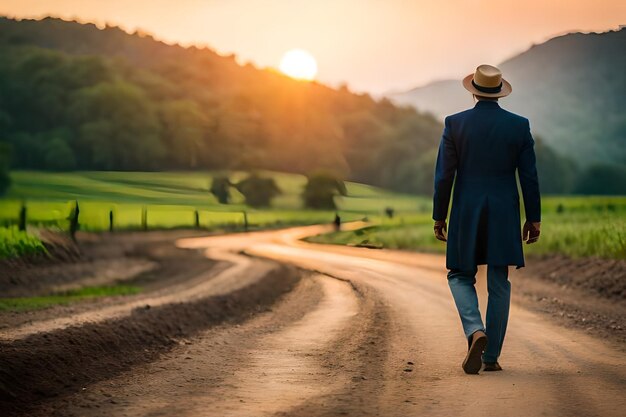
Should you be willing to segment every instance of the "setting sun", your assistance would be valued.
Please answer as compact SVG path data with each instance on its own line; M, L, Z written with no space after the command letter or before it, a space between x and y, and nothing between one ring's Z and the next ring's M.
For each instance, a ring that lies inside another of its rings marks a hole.
M285 53L281 60L279 68L281 72L293 78L310 81L314 79L317 73L317 63L314 57L307 51L300 49L294 49Z

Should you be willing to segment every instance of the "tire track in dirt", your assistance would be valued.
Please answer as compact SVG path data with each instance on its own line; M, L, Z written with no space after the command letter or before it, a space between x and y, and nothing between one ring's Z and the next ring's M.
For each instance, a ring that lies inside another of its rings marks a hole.
M286 411L278 412L275 416L311 416L326 417L342 415L355 415L354 410L358 409L358 416L386 415L380 411L384 409L383 396L388 365L392 353L390 347L390 336L394 330L395 324L390 321L388 305L371 288L344 279L340 279L353 287L359 296L360 306L358 316L320 357L319 364L329 372L321 377L331 380L338 378L348 378L350 382L331 392L321 392L301 404L297 405Z
M138 364L153 361L163 352L175 345L177 339L189 337L210 326L225 322L235 324L243 322L252 315L267 308L283 295L289 292L300 279L301 273L295 269L265 261L260 264L253 262L251 266L257 266L255 274L249 271L248 276L254 279L239 279L234 286L238 288L228 293L202 297L200 293L185 302L172 302L147 309L136 309L127 316L58 329L0 343L0 415L34 415L34 409L47 400L76 391L99 380L110 378ZM227 288L225 283L214 288ZM260 278L255 277L259 272L263 274ZM234 280L228 275L228 280Z
M389 304L389 351L385 372L380 378L379 413L373 412L371 404L366 405L351 400L352 407L345 407L348 414L399 415L483 415L487 409L496 415L519 416L540 414L551 415L620 415L624 402L620 393L626 384L623 356L611 346L596 338L574 331L557 327L542 318L514 304L511 308L512 324L509 328L503 363L506 372L485 373L477 377L464 375L459 366L466 349L459 327L458 316L445 281L445 273L434 268L414 267L411 262L397 262L398 253L390 254L391 261L383 261L385 253L370 257L367 251L325 248L299 243L287 246L270 243L252 246L248 252L261 256L335 275L369 287ZM478 284L481 306L485 306L486 285L483 267L479 273ZM407 356L415 365L412 371L403 374L399 367ZM409 261L417 255L403 254ZM319 415L313 411L301 415Z
M552 324L515 304L511 307L512 320L503 357L504 372L467 376L459 368L466 347L439 257L314 246L291 241L322 227L294 229L178 241L180 247L211 248L229 252L237 264L241 251L315 271L269 310L237 325L212 328L179 345L162 358L91 385L66 398L54 401L38 415L95 417L115 415L150 416L320 416L355 415L363 416L450 415L479 416L487 414L506 416L549 415L618 415L623 409L623 388L626 384L623 356L602 341ZM481 303L484 307L485 279L482 269L478 280ZM229 280L241 279L234 273Z
M307 402L317 407L320 401L327 404L329 413L344 396L335 394L353 390L356 384L375 381L380 368L375 364L385 362L377 355L367 355L384 346L384 332L365 332L379 312L378 307L349 284L317 273L303 278L296 288L270 310L238 326L223 326L206 331L168 353L164 358L107 381L103 381L88 388L88 393L78 393L66 400L63 406L58 405L53 415L94 417L114 415L151 416L193 416L204 415L227 416L255 416L292 415L292 410L307 408Z
M339 335L344 332L359 310L357 297L349 284L321 275L316 275L312 278L322 288L323 296L316 308L305 315L301 320L278 332L271 333L259 339L255 347L246 352L249 356L247 367L235 371L230 383L235 387L219 390L210 406L215 410L215 414L223 416L269 416L292 407L310 398L340 390L350 383L349 377L345 372L337 373L328 379L328 370L319 364L319 359ZM189 411L189 416L198 415L202 409Z
M211 258L223 262L223 267L217 266L200 275L189 282L172 286L159 294L136 298L128 302L108 306L95 310L91 310L77 314L32 322L13 328L3 329L0 333L0 341L12 341L26 338L33 335L60 330L70 327L122 318L131 315L134 310L147 306L156 307L177 303L188 302L208 297L224 295L242 288L257 281L275 267L273 263L257 259L236 255L226 251L213 250L209 252Z

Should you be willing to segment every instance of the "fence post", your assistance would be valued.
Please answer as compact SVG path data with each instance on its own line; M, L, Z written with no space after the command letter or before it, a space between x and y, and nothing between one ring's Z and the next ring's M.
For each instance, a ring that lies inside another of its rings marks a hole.
M147 215L147 208L148 207L144 206L142 208L142 216L141 220L142 224L142 228L145 232L146 231L148 230Z
M74 207L70 214L70 235L73 241L77 241L75 236L77 231L79 227L79 215L80 211L78 202L79 201L75 200L74 205Z
M27 218L27 209L25 201L22 201L22 204L20 209L19 216L18 227L20 231L24 231L26 230Z
M197 209L194 212L194 225L196 229L199 229L200 227L199 213Z
M109 212L109 232L113 232L114 228L114 214L112 208Z
M243 211L244 229L246 231L248 231L248 219L247 212L245 211Z

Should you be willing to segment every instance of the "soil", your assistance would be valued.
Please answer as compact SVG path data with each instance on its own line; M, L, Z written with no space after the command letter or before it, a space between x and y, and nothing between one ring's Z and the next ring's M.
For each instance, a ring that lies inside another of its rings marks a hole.
M176 247L172 242L178 238L197 236L198 232L188 231L166 231L143 233L89 234L79 233L80 246L75 246L74 257L52 257L46 260L39 259L34 263L14 262L11 267L0 268L0 293L4 297L22 297L43 296L86 286L101 286L121 283L141 287L141 293L133 296L108 297L84 300L67 305L60 305L45 309L17 312L5 311L0 313L0 330L43 320L77 314L135 300L139 300L178 284L189 284L202 272L208 271L216 266L216 262L208 258L199 250L187 250ZM74 245L72 241L61 235L55 235L54 239L64 245ZM65 252L57 249L56 252Z
M131 365L153 361L162 353L185 339L210 326L226 322L232 325L242 322L253 314L267 309L282 295L289 292L301 277L296 269L288 267L277 267L257 282L224 296L209 297L192 302L169 304L157 307L146 306L135 310L131 315L120 319L82 325L35 335L0 345L0 409L3 415L33 415L32 407L53 398L130 369Z
M559 256L545 256L540 258L530 258L527 263L528 267L515 271L511 275L513 301L531 310L547 316L560 325L581 330L588 334L613 343L619 349L626 350L626 261L593 258L575 259Z
M25 416L221 416L456 415L479 416L487 408L495 415L619 415L626 405L621 393L626 386L623 288L623 262L553 258L529 259L527 268L511 272L513 303L502 360L503 372L466 376L459 368L467 347L445 280L442 256L307 244L294 239L324 231L322 226L274 231L178 240L177 248L172 243L182 232L82 236L81 256L64 264L80 263L105 268L99 261L108 255L117 274L94 274L88 267L70 279L57 278L57 263L38 265L46 284L23 278L24 293L46 291L65 285L80 285L93 279L141 283L147 292L134 298L96 300L71 307L76 311L46 309L28 323L15 317L0 339L0 415ZM78 317L107 311L109 304L136 307L84 321ZM477 287L482 307L486 306L484 268L480 269ZM127 273L135 261L149 263L149 268L136 274ZM68 322L60 326L52 320L60 314Z
M624 302L626 298L626 260L596 258L592 257L586 258L571 258L560 255L548 255L540 257L531 257L526 268L522 269L525 276L531 276L556 285L564 289L574 288L586 294L593 295L603 299L619 302Z
M100 234L78 233L78 246L65 235L46 232L44 237L50 256L4 261L0 266L0 293L4 297L20 297L46 295L65 290L86 285L104 285L131 280L143 274L142 283L160 283L173 272L181 269L190 258L196 255L193 263L204 262L203 268L212 262L200 253L194 254L190 251L176 250L171 241L181 237L200 236L199 232L174 230L161 232Z

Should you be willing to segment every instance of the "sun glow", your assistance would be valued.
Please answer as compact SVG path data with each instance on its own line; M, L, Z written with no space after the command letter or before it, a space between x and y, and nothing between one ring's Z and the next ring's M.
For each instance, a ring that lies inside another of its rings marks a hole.
M300 49L294 49L285 53L281 60L279 68L282 73L296 79L305 80L310 81L314 79L317 73L317 63L314 57L307 51Z

